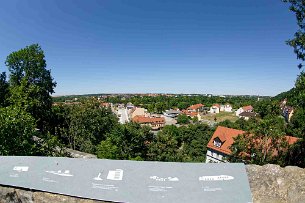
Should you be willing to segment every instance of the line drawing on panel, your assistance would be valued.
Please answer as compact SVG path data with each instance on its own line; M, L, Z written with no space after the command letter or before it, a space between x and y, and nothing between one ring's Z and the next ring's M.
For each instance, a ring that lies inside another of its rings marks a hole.
M92 179L100 181L104 179L101 178L102 172L100 172L97 177L95 177Z
M225 175L220 175L218 176L203 176L199 177L199 181L224 181L233 180L234 178L233 176Z
M14 166L13 169L14 171L21 172L27 172L29 168L28 166Z
M150 180L151 179L158 181L168 181L175 182L179 181L179 178L177 177L171 177L163 178L156 176L150 176Z
M207 186L204 187L201 188L203 188L205 192L213 192L220 191L223 189L219 187L214 188Z
M72 173L71 175L69 170L66 170L63 172L60 170L56 171L46 171L44 172L56 175L69 177L73 176Z
M167 190L174 188L170 186L148 186L149 191L156 192L164 192L169 191Z
M107 179L112 180L122 180L123 178L123 170L121 169L116 169L114 170L109 170L107 177Z
M20 177L19 176L19 174L10 174L9 177L16 178Z
M55 182L53 183L58 182L49 178L43 177L43 181L48 182Z
M117 186L104 184L92 183L92 188L95 189L111 190L118 191L118 187Z

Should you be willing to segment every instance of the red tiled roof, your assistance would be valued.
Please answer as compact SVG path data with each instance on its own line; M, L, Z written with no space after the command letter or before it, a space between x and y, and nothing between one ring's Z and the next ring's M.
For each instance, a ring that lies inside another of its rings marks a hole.
M184 114L188 116L193 117L198 115L198 112L190 112L186 110L182 110L182 114Z
M111 106L110 105L110 103L104 102L105 103L101 103L100 106L107 107Z
M233 143L234 142L233 138L234 138L241 134L244 134L245 132L241 130L238 130L221 126L218 126L212 137L209 142L207 146L212 149L222 152L222 153L230 155L231 153L230 147ZM217 137L221 140L222 144L221 147L216 147L213 142L216 137L217 139Z
M162 117L150 117L140 116L136 116L131 120L134 122L141 123L139 124L148 123L165 123L165 119Z
M220 108L220 105L218 104L213 104L212 107L216 106L216 107Z
M246 111L252 111L253 109L254 108L250 105L242 107L243 110Z
M186 109L192 110L196 110L204 106L203 104L196 104L192 105Z
M229 128L221 126L218 126L212 137L209 142L207 146L207 147L217 151L221 152L225 154L229 155L233 152L230 149L231 146L234 142L234 138L245 133L245 131ZM298 141L299 138L294 137L290 136L285 136L288 143L291 145ZM218 137L221 141L222 143L221 147L216 147L214 144L214 139Z
M295 143L299 140L299 138L290 136L285 136L287 141L289 144L290 145L294 144Z

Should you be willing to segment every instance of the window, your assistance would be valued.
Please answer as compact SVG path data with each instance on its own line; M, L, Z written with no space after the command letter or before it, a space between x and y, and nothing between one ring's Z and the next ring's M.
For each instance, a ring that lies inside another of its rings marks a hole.
M222 143L221 144L220 140L216 140L216 138L213 143L215 144L213 145L220 148Z

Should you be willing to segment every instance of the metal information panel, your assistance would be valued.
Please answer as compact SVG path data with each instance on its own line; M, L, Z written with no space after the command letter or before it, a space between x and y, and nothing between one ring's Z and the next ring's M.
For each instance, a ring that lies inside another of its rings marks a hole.
M13 186L85 198L108 201L119 202L141 203L190 202L222 202L247 203L252 202L252 199L247 176L244 164L235 164L231 163L221 164L185 163L133 161L116 160L88 159L56 158L54 157L0 157L0 185Z

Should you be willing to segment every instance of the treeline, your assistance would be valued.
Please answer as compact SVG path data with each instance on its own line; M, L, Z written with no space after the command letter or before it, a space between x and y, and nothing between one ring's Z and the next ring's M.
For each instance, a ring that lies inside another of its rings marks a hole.
M145 107L149 112L161 113L165 111L165 110L178 108L179 109L185 109L193 104L197 104L201 103L208 107L209 107L216 103L220 104L224 104L228 103L232 105L236 109L242 106L253 104L259 98L255 96L234 96L228 97L210 96L212 97L200 95L196 96L188 96L182 95L170 96L160 95L155 97L149 96L133 96L129 98L113 97L107 97L106 101L114 103L122 103L126 104L129 102L137 106Z
M126 97L122 95L117 95L115 96L109 96L103 99L103 101L116 104L121 103L126 105L128 103L132 103L133 105L145 108L152 113L161 113L169 109L185 109L193 104L197 104L201 103L208 107L212 106L214 104L227 104L227 103L231 104L233 108L237 109L243 106L249 105L255 103L259 97L261 101L267 99L268 101L271 97L266 96L262 97L256 96L228 96L224 97L216 96L206 96L202 95L190 96L182 95L168 96L164 95L152 96L142 96L134 95ZM77 98L77 101L92 97L96 98L101 95L71 95L69 96L62 96L53 98L54 102L76 101L73 99Z

